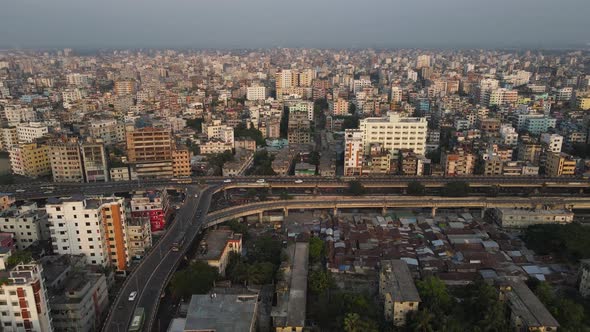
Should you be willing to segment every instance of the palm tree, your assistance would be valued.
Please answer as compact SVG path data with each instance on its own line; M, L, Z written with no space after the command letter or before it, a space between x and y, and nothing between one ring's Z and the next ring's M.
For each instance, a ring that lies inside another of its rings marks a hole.
M411 330L418 332L433 332L434 330L432 325L434 316L428 309L424 309L416 312L413 316L411 322Z

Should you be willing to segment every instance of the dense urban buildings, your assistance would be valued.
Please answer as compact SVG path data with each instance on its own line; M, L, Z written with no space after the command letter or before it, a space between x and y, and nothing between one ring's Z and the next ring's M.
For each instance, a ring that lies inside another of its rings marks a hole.
M417 320L434 312L423 283L436 282L449 289L449 301L459 308L485 298L514 329L552 331L571 323L555 307L563 299L550 301L536 283L556 285L555 296L572 293L590 294L590 269L583 245L556 261L554 252L534 252L526 247L528 230L551 229L554 237L585 222L588 216L573 210L572 198L585 197L590 169L590 55L587 50L500 50L332 49L278 48L239 50L101 50L89 53L75 50L0 50L0 149L9 168L0 202L1 329L19 331L98 331L106 319L110 330L155 322L155 314L166 324L169 315L150 311L158 305L142 307L129 290L140 291L149 284L166 301L186 300L175 312L169 331L210 330L245 330L301 331L312 326L334 330L372 331L390 327L414 329ZM281 207L271 211L242 212L223 226L207 224L206 214L243 205L254 206L301 199L311 202L367 197L373 203L391 195L430 202L437 195L449 200L473 194L473 200L488 202L501 195L501 206L441 208L388 209L387 205L374 210L335 208L319 211ZM335 310L348 301L370 309L318 316L324 310ZM183 280L194 268L207 269L195 275L212 277L210 286L201 288L194 275ZM538 241L549 247L556 243L566 252L573 236L560 241ZM489 287L483 297L461 298L478 287ZM145 271L143 260L151 270L141 284L134 271ZM412 180L395 188L381 187L381 182ZM514 180L527 184L522 188L501 186ZM143 313L148 319L132 318L134 312ZM452 321L437 317L431 325ZM170 262L170 271L159 270Z

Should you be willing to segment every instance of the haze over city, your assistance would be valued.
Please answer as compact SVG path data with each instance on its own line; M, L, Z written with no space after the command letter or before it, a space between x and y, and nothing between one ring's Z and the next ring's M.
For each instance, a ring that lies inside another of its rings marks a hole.
M0 48L34 48L57 47L95 48L166 47L212 48L305 47L333 48L368 47L410 47L433 48L475 47L480 48L515 47L548 48L585 47L588 41L590 2L585 0L490 0L420 0L416 1L382 0L353 1L349 0L303 0L299 1L269 0L148 0L142 1L116 0L94 1L60 0L52 1L24 0L20 1L5 1L0 12Z

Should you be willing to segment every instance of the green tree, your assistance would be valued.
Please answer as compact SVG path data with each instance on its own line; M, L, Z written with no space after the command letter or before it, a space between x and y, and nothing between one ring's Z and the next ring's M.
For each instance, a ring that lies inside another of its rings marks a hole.
M175 295L187 299L194 294L206 294L214 285L215 280L219 277L217 268L210 266L206 263L201 261L197 261L188 266L187 268L176 272L171 281L171 289Z
M434 332L434 328L433 326L435 318L435 315L432 314L428 308L426 308L413 312L409 315L407 324L410 328L411 331L420 332Z
M7 261L7 265L10 269L11 268L19 264L27 264L31 262L33 260L32 255L30 251L21 250L17 250L19 251L16 251L8 257Z
M365 194L366 193L366 189L365 188L360 181L355 181L350 181L348 184L348 193L355 196L361 196Z
M255 153L253 160L253 165L249 172L250 175L274 175L276 174L273 169L272 166L273 157L265 150L260 150Z
M415 196L419 196L424 195L425 191L425 186L419 182L417 181L413 181L407 184L407 194L410 195Z
M315 270L310 273L308 280L309 286L310 291L314 294L320 294L333 287L334 283L331 274L327 271Z
M286 105L283 109L283 112L281 117L280 126L280 134L281 138L286 138L288 137L288 133L289 113L289 109Z
M268 262L258 262L249 266L248 271L248 279L249 283L259 285L268 284L272 282L275 272L275 267L272 263Z
M455 181L447 183L446 183L442 190L442 192L443 196L452 197L461 197L468 196L470 192L470 188L469 183L462 181Z
M281 261L281 256L282 246L281 241L270 236L262 236L255 240L252 248L248 252L248 258L249 262L269 262L278 267Z
M186 120L186 126L191 128L195 130L196 132L201 133L202 131L202 125L203 119L201 118L198 118L194 119L190 119Z
M232 231L236 233L242 234L243 238L248 232L248 226L246 222L240 222L236 219L232 219L226 223L227 227L228 225Z
M355 115L357 110L357 108L355 104L351 102L349 104L349 108L348 110L349 114Z
M318 166L320 163L320 154L319 152L314 150L310 153L309 160L310 164L312 164Z
M234 129L234 136L237 137L243 137L250 138L256 141L256 145L259 146L265 146L266 144L265 140L261 132L257 129L253 127L248 128L247 129L245 124L242 123L238 124Z
M289 200L293 199L293 196L291 195L286 191L282 191L280 194L280 199L283 200Z
M322 258L324 251L324 242L320 239L317 237L311 237L309 241L309 257L311 262L314 263L319 262Z
M443 281L436 277L429 276L423 280L417 281L416 285L424 305L435 310L439 312L444 312L450 309L453 303L452 297Z
M235 283L242 283L248 280L248 270L249 266L245 263L242 257L239 253L232 252L229 256L228 261L225 272L228 279Z

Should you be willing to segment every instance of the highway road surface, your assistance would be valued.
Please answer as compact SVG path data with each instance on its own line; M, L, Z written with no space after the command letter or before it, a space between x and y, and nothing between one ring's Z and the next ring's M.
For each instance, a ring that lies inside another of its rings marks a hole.
M185 204L181 208L169 229L162 239L154 246L150 252L127 278L115 301L110 307L110 311L101 331L110 332L120 332L127 331L136 306L145 307L145 318L144 331L150 331L149 326L153 323L160 297L160 292L165 286L169 276L173 273L183 256L185 250L196 236L204 219L212 196L213 188L201 190L196 186L188 186ZM170 250L173 243L183 238L185 237L184 244L180 251L175 252ZM128 300L129 294L134 291L138 292L137 298L134 302ZM204 212L197 218L197 210Z

